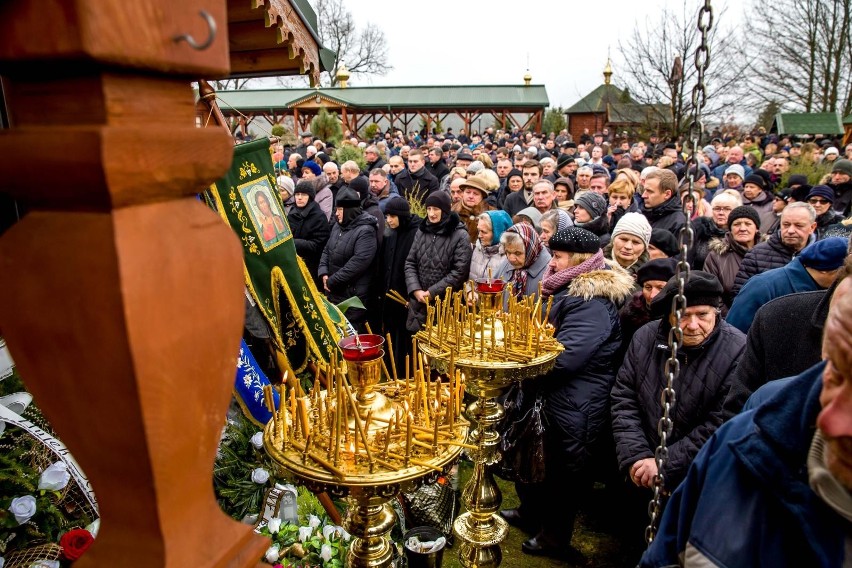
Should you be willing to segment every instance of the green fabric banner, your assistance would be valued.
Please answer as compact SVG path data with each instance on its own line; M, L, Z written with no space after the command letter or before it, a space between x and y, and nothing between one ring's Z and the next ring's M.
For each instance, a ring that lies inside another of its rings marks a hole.
M327 364L331 352L336 349L345 325L341 312L330 305L318 291L303 261L297 256L294 242L278 192L270 153L268 140L264 139L236 146L231 170L210 189L217 211L239 236L243 245L245 277L248 290L272 328L279 353L286 354L286 364L295 372L303 371L310 355Z

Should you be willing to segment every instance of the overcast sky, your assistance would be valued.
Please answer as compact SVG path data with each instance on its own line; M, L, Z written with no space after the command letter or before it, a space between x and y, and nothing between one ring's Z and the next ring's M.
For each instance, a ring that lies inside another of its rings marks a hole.
M501 0L486 2L471 2L464 0L428 0L424 2L381 0L343 0L345 6L352 14L359 29L372 22L384 31L389 49L389 62L393 69L383 76L350 80L350 86L385 85L457 85L522 84L528 66L535 84L545 84L551 106L568 107L602 83L608 48L612 59L614 70L613 82L623 85L623 61L619 53L618 40L629 36L637 22L654 21L664 9L683 11L683 0L613 0L581 2L566 0L532 2ZM721 8L727 0L713 0L714 9ZM703 2L692 0L687 3L696 10ZM725 17L730 21L734 15L729 12Z

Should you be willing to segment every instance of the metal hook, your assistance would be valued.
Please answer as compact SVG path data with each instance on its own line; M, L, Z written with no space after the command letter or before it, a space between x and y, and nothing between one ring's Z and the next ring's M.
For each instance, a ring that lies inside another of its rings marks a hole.
M201 51L207 49L212 44L216 37L217 27L215 20L206 10L200 10L199 15L207 22L208 28L208 38L202 43L197 43L193 36L189 34L182 34L174 37L173 41L177 43L181 41L186 41L193 49Z

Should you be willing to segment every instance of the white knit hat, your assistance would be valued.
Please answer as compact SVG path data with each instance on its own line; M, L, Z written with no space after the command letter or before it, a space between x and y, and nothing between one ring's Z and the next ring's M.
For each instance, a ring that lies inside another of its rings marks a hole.
M652 228L644 215L637 212L628 212L619 220L611 234L613 241L618 234L625 233L636 236L642 240L647 248L652 234Z

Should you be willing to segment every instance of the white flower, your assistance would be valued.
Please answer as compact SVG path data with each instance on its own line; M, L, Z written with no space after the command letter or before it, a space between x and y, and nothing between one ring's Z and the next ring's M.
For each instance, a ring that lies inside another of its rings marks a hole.
M328 544L323 544L321 547L320 557L326 562L330 561L332 554L332 547Z
M276 562L279 558L279 550L280 550L278 545L273 545L266 551L265 556L266 561L272 563Z
M315 515L309 515L309 526L312 528L317 528L320 524L321 522L319 518Z
M340 534L342 539L346 542L350 541L351 536L342 526L338 526L336 527Z
M336 530L337 530L335 526L331 525L325 525L322 529L322 533L325 540L330 540L330 538Z
M309 526L304 526L299 528L299 541L303 543L311 537L313 533L313 528Z
M54 463L44 470L40 477L38 485L38 490L49 490L58 491L64 488L70 480L71 476L67 470L67 466L62 460Z
M39 560L30 565L30 568L59 568L60 564L58 560Z
M93 538L96 538L99 530L100 524L100 519L97 519L84 528L90 532Z
M36 500L34 496L28 495L22 497L18 497L13 500L8 510L15 516L15 518L19 525L26 523L36 512Z
M263 448L263 433L264 432L260 431L252 436L251 441L252 447L253 445L255 449L259 450Z
M256 468L252 471L251 478L252 481L258 484L264 484L268 481L270 476L268 471L263 468Z
M281 519L276 517L272 517L268 522L267 527L271 534L276 534L280 531L282 523Z

